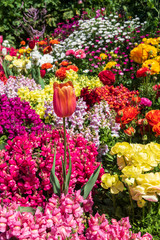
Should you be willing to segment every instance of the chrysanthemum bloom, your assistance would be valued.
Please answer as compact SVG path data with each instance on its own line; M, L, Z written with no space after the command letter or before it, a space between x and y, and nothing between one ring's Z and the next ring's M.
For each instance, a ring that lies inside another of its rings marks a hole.
M53 86L54 91L53 100L53 104L54 110L57 116L60 117L67 117L71 116L74 112L76 108L76 97L73 85L71 81L66 82L68 83L62 83L58 84L56 81Z
M66 68L64 67L59 68L55 73L55 76L62 81L66 78Z
M145 44L140 44L139 46L133 49L130 53L130 59L137 63L141 64L142 63L146 60L148 59L148 53L146 49L145 48Z
M151 70L150 69L146 67L141 67L143 68L138 69L136 75L137 78L144 77L148 76L146 75L149 74L151 73Z
M148 59L150 60L146 60L143 64L142 67L145 67L150 68L151 72L151 75L158 74L160 71L160 67L159 62L153 59Z
M61 43L57 40L55 39L52 40L51 39L49 43L52 45Z
M52 51L52 47L51 46L47 46L47 47L43 49L43 53L46 54L50 53Z
M160 122L158 123L155 125L154 125L152 129L154 133L155 132L156 133L156 137L159 136L160 136Z
M53 67L54 66L50 63L45 63L41 65L41 69L49 69Z
M98 74L98 78L99 77L101 82L105 85L106 85L110 86L114 84L115 80L115 75L109 70L105 70L101 72Z
M152 110L148 112L145 116L145 117L147 120L150 126L152 126L152 127L160 122L160 110Z

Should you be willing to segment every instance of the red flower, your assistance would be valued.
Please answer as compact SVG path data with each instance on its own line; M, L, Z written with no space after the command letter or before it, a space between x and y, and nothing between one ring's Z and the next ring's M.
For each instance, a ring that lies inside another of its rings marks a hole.
M105 70L101 72L98 74L98 78L99 77L101 82L105 85L106 85L110 86L114 84L115 80L115 75L109 70Z
M66 77L66 68L64 67L62 67L55 72L55 76L61 80L62 82Z
M32 49L35 47L35 40L31 40L29 43L29 48Z
M135 129L132 127L127 128L129 129L124 130L124 133L129 136L133 136L135 132Z
M158 124L160 121L160 110L153 110L149 111L148 113L146 113L145 117L147 120L149 124L149 125L153 127L153 126Z
M41 69L40 72L41 77L44 78L45 74L46 74L46 70L45 69Z
M128 106L130 107L127 107L121 110L121 113L124 113L120 115L122 116L117 115L116 120L117 122L122 123L122 125L128 124L130 122L136 118L136 117L139 113L138 109L134 107Z
M151 71L146 67L142 68L141 67L138 71L137 69L136 77L138 78L142 77L146 77L148 73L149 74Z
M67 66L66 70L70 70L71 69L76 72L79 70L77 66L73 65L68 65L70 66Z
M47 47L43 49L43 54L47 54L51 52L52 51L52 47L51 46L47 46Z
M45 63L41 65L41 69L48 69L53 67L54 66L50 63Z

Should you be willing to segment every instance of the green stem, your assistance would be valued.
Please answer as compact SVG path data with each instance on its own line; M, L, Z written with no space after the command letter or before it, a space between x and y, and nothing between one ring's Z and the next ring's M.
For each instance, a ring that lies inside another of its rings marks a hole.
M145 215L145 207L143 207L142 210L142 223L144 227Z
M116 201L115 196L116 195L112 194L112 199L114 211L114 214L116 214Z
M128 187L129 196L131 207L131 213L133 221L134 221L134 209L132 197L130 193L130 191Z
M66 145L67 141L66 136L66 130L65 121L65 117L63 117L63 121L64 135L64 166L63 171L64 169L63 176L63 185L62 190L65 191L66 179L66 163L67 165L66 156Z

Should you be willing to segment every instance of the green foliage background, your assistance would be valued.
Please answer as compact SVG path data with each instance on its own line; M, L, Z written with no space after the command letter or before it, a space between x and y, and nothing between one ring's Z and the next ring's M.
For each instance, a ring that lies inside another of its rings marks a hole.
M17 27L23 20L23 13L28 9L32 7L42 10L46 6L47 11L47 15L45 20L47 28L46 31L48 34L53 31L56 26L56 24L74 16L77 14L81 14L83 10L87 11L91 16L93 12L93 7L95 10L104 7L106 8L106 15L117 12L121 13L125 16L133 16L137 15L142 21L147 20L149 30L153 30L158 24L160 20L160 5L159 0L112 0L82 0L81 4L78 3L78 0L42 0L24 0L23 2L20 0L0 0L0 34L11 41L15 42L17 39L19 43L19 41L28 37L25 31L23 31Z

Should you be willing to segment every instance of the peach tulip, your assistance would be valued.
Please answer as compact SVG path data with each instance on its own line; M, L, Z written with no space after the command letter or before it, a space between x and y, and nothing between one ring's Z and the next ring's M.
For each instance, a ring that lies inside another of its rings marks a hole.
M71 116L74 112L76 108L76 97L73 85L71 81L67 81L69 82L57 84L59 83L55 82L53 86L54 91L53 100L53 104L54 110L57 116L60 117L67 117Z

